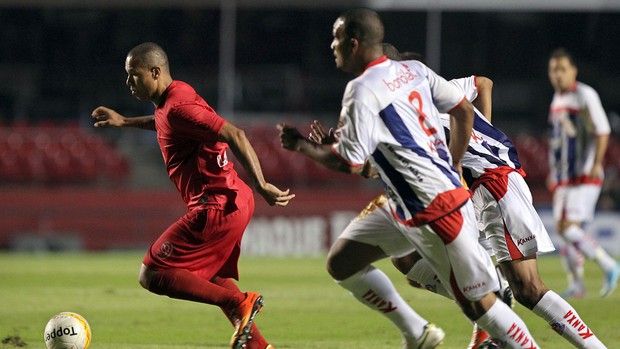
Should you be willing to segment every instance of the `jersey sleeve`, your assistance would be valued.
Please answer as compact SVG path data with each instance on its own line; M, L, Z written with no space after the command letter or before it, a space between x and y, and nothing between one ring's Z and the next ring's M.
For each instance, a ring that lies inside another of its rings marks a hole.
M466 98L463 92L457 87L450 83L426 66L427 76L433 97L433 102L438 110L443 113L447 113L456 107Z
M594 89L590 88L585 88L582 93L582 97L595 130L593 131L597 135L605 135L610 133L611 131L610 125L607 116L603 107L602 106L598 93Z
M209 106L197 104L185 104L173 107L169 114L169 122L172 129L177 133L183 136L199 141L216 141L219 133L226 122L226 120L221 117Z
M471 102L476 99L478 95L478 91L476 85L476 77L472 75L473 76L449 80L450 83L458 88L464 93L466 98Z
M338 127L335 133L338 141L331 145L331 150L339 157L350 165L355 167L364 165L365 159L370 155L370 150L374 148L370 130L372 127L370 124L374 118L370 115L370 111L356 95L354 84L350 83L347 87L340 116Z

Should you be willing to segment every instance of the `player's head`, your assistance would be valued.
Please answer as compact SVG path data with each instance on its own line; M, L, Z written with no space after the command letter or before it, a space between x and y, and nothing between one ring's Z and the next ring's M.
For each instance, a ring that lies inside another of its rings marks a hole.
M377 58L383 54L383 50L382 46L384 34L384 28L381 20L378 14L374 11L364 8L357 8L345 12L336 20L333 26L333 40L331 44L332 49L336 58L336 66L343 71L357 74L361 73L369 62Z
M400 53L397 48L393 45L389 43L383 43L382 46L384 54L388 58L394 60L399 61L402 59Z
M397 48L393 45L388 43L383 43L382 45L384 54L390 59L397 61L414 60L418 61L423 62L423 56L419 53L411 51L399 52Z
M167 56L164 50L157 44L151 42L147 42L136 46L128 52L125 63L125 69L128 75L126 82L134 96L141 100L153 100L159 98L171 81Z
M411 51L406 51L400 53L401 60L415 60L424 63L424 60L423 55L417 52Z
M572 88L575 84L578 71L573 57L570 52L562 48L560 48L553 51L549 60L548 73L550 81L555 90L559 92L564 92Z

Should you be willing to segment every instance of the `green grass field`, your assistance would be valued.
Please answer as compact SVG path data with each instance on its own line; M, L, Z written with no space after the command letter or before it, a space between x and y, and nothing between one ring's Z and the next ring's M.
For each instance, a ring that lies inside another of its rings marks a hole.
M0 254L0 338L19 336L32 348L44 348L43 330L48 319L58 311L76 311L87 318L93 331L92 348L150 348L226 348L232 329L220 311L215 307L171 299L150 294L138 285L136 276L142 257L141 253L66 254ZM278 348L354 348L365 349L400 348L400 337L395 328L384 318L361 305L329 278L323 267L324 258L277 259L273 258L242 258L240 265L242 276L240 288L262 292L266 302L264 310L257 318L257 323L266 338ZM448 333L443 348L466 348L472 327L453 303L431 293L411 288L386 261L376 265L386 271L403 295L420 314L442 327ZM571 302L582 317L609 348L620 348L620 291L603 300L597 297L601 283L601 274L596 266L590 263L586 265L589 295L585 298ZM515 309L524 319L542 348L560 349L571 347L550 329L546 323L518 305ZM564 290L565 280L558 257L547 257L540 260L541 273L548 287L558 290ZM9 344L0 344L0 348L14 347Z

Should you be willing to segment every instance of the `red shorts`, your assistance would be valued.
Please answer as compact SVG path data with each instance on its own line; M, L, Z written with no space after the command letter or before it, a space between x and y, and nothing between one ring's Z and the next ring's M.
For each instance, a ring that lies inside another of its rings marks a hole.
M233 278L238 279L237 263L240 255L240 246L243 234L254 212L254 198L251 190L240 190L235 201L236 210L228 211L207 208L194 210L189 212L163 232L150 248L143 260L143 264L152 269L159 270L174 268L180 268L188 270L205 279L209 280L216 276L224 278Z

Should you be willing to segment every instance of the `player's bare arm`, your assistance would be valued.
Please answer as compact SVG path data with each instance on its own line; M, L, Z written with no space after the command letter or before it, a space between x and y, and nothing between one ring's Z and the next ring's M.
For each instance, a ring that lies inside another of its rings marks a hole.
M473 105L468 101L465 98L459 105L450 111L451 120L450 121L450 141L449 148L453 161L453 165L461 172L461 161L467 149L471 135L473 124L474 115L473 112Z
M294 198L295 194L289 194L289 189L283 191L266 181L263 175L259 160L251 144L245 135L244 131L236 127L227 121L222 128L219 135L219 140L227 143L234 154L244 168L253 180L256 189L271 206L286 206L290 200Z
M92 116L96 121L93 127L131 127L155 131L155 126L154 115L143 116L139 117L127 118L113 110L106 107L101 106L92 111Z
M589 175L590 178L598 178L603 171L603 164L605 152L606 152L609 140L609 134L604 134L602 135L598 135L595 137L596 147L595 157L593 165Z
M328 131L318 120L314 120L310 127L311 127L311 131L309 135L309 139L314 142L318 144L334 144L337 140L334 129L330 128ZM368 158L364 164L359 174L366 178L375 179L379 178L378 174L376 170L372 165Z
M320 144L305 137L294 127L283 123L276 125L280 133L281 146L285 149L302 153L317 162L330 169L341 172L348 173L360 174L363 166L351 166L342 159L334 154L328 144Z
M478 92L478 96L472 103L487 119L490 123L492 119L492 95L493 81L487 77L481 76L476 76L476 88Z

